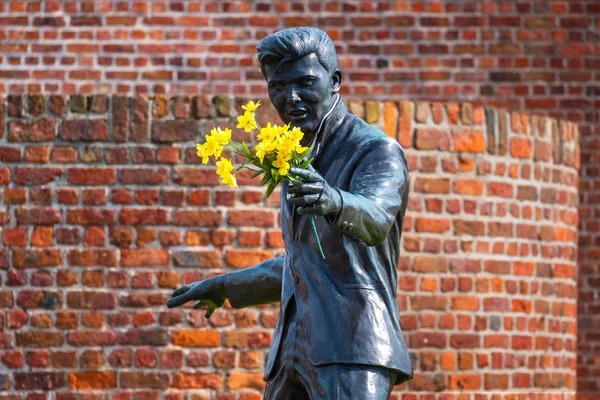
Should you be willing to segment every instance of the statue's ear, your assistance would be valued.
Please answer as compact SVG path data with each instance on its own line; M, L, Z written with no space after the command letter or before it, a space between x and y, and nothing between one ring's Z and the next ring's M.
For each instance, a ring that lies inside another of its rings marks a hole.
M332 93L338 93L340 89L342 82L342 75L340 70L336 69L331 78L332 88Z

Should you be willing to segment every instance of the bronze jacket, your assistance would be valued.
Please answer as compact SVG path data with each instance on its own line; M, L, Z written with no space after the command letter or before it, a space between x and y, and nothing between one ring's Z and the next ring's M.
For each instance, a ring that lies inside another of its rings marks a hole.
M291 297L295 297L298 328L304 331L309 348L309 361L315 365L346 363L386 367L400 372L397 383L412 379L413 369L401 329L397 298L397 266L402 229L409 191L408 167L404 151L398 142L347 111L340 100L320 131L318 154L312 164L331 186L341 190L343 205L337 216L316 216L316 226L326 259L321 257L308 216L298 215L286 198L286 184L281 189L281 224L285 247L285 254L249 268L227 274L225 282L226 294L232 306L237 308L281 301L281 312L278 319L265 372L265 380L269 379L280 344L286 307Z

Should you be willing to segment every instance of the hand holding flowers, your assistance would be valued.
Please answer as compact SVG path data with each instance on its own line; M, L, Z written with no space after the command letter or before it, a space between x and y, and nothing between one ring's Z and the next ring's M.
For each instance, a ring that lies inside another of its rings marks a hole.
M261 128L255 118L255 111L260 106L260 102L251 101L243 107L245 113L237 117L238 124L236 127L249 133L258 128L256 151L252 153L245 142L231 141L231 129L222 130L218 127L211 130L210 135L206 135L204 144L196 144L198 156L202 158L202 163L207 164L210 157L215 157L217 168L217 174L221 177L222 183L228 185L232 188L237 188L236 174L243 169L254 171L253 177L263 175L260 185L267 185L266 194L268 198L280 182L287 180L297 184L302 183L304 178L289 173L291 168L306 169L313 160L306 158L313 147L304 147L300 143L305 134L297 127L291 128L287 123L283 126L273 125L269 122L266 127ZM230 160L222 156L222 152L225 148L246 158L241 165L235 168ZM322 257L325 259L317 233L313 215L309 215Z

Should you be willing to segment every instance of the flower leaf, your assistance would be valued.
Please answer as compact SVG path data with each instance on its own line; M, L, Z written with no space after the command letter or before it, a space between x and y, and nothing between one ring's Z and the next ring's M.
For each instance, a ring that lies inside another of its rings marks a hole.
M244 153L248 159L252 160L253 158L253 157L250 151L245 142L242 142L242 148Z
M299 166L303 169L306 169L311 163L314 159L315 158L311 158L306 160Z
M266 192L266 198L269 198L273 191L277 185L277 183L276 181L272 181L269 185Z
M254 178L263 173L267 170L264 169L262 169L256 172L252 175L252 178Z
M261 181L261 185L264 185L268 183L272 180L272 178L271 174L269 170L267 170L262 180Z

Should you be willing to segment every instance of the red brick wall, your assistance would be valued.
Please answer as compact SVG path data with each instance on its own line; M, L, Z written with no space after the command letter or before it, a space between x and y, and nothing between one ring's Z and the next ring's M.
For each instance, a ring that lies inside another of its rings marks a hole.
M225 97L136 97L11 95L3 100L0 142L0 255L2 342L0 380L12 399L45 398L44 390L55 389L57 399L74 399L74 388L93 398L133 399L181 399L258 399L264 384L260 378L278 309L274 306L237 310L227 308L217 311L209 321L191 307L169 310L164 305L174 287L226 271L249 266L284 251L278 227L278 193L267 202L257 181L239 175L239 191L219 185L214 166L203 166L195 153L195 140L214 125L231 126L244 100ZM462 390L479 399L496 399L492 394L542 392L541 398L574 397L576 380L577 169L579 165L578 128L573 124L537 116L456 103L348 101L348 109L397 139L406 149L412 183L398 267L401 322L415 364L415 379L395 390L394 399L456 399ZM267 102L259 110L262 123L275 117ZM241 134L238 139L253 140L250 134Z
M600 290L598 254L600 220L595 206L598 199L599 115L600 71L600 7L597 0L449 1L330 1L308 0L291 2L245 1L10 1L0 1L0 92L89 93L153 93L262 95L265 89L255 56L255 45L264 35L283 28L298 25L310 25L325 29L335 41L344 75L344 93L356 98L389 99L466 100L478 105L498 106L571 120L580 124L581 140L579 278L579 392L600 394L600 358L595 356L600 350Z

